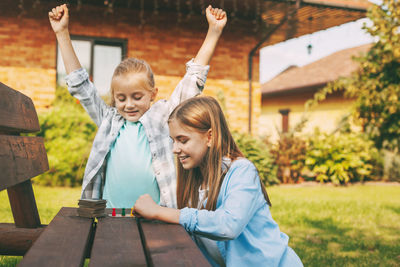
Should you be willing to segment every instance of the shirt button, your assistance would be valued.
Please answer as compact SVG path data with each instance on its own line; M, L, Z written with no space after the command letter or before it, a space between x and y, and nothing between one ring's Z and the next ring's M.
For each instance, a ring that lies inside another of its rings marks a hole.
M160 172L157 172L156 175L160 175Z

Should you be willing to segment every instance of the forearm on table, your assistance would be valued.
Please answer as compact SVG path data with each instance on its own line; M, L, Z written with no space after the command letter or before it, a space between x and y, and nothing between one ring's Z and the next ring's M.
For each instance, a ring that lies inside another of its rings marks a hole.
M160 205L154 217L154 219L159 220L170 223L179 224L180 210L166 207L162 207Z

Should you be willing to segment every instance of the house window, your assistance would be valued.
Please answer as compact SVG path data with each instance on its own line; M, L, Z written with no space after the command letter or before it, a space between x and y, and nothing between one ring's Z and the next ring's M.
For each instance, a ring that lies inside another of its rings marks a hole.
M112 75L117 65L119 64L126 54L126 40L122 39L116 39L100 38L76 36L71 36L72 44L76 54L83 68L87 70L93 82L101 95L107 95L109 91ZM57 84L65 87L65 79L66 73L60 51L59 46L57 49Z

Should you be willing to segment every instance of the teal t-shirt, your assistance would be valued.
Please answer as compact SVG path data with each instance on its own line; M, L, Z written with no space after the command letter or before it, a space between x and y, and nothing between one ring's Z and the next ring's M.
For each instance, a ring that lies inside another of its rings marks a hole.
M160 191L153 171L151 153L148 140L141 122L132 122L126 121L120 130L118 136L113 144L107 157L107 163L105 183L103 194L103 199L107 199L107 208L132 208L139 196L148 193L157 204L160 200Z

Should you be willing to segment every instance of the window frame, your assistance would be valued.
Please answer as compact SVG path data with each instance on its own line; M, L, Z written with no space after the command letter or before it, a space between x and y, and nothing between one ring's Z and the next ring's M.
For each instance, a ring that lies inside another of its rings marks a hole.
M93 79L93 75L94 67L93 69L94 59L94 49L95 45L103 45L108 46L121 47L121 61L126 58L127 54L127 44L128 40L124 38L118 38L98 37L94 36L76 35L70 35L71 41L88 41L90 44L90 65L89 76L92 81ZM57 68L58 64L58 49L59 45L57 41L56 50L56 84L59 85L58 70Z

